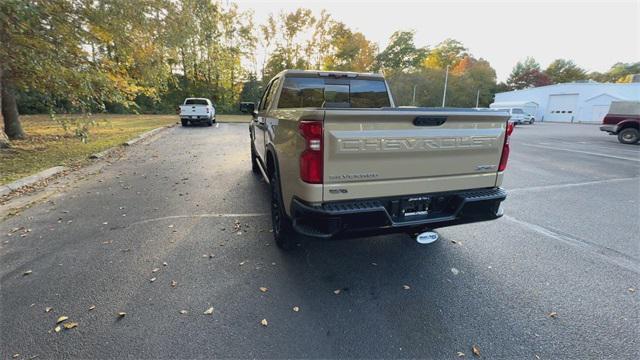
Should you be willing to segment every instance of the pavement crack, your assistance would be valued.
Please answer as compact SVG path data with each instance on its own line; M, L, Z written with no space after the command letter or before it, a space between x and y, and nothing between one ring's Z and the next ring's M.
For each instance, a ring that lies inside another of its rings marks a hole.
M208 213L204 214L180 215L175 215L155 218L147 219L134 222L128 225L128 227L136 225L140 225L153 222L176 219L204 218L233 218L256 217L260 217L267 216L267 213Z

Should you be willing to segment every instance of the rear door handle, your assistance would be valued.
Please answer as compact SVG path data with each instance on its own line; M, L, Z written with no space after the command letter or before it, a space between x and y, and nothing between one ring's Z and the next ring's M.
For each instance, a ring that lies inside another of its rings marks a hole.
M444 116L418 116L413 120L413 124L416 126L439 126L445 123L448 117Z

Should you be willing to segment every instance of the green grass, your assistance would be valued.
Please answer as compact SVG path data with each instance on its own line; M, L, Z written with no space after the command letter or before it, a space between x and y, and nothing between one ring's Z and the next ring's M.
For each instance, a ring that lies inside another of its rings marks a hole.
M216 115L216 120L219 122L243 123L247 123L251 121L251 116L249 115Z
M12 148L7 150L0 150L0 186L51 167L60 165L67 166L80 165L86 161L89 155L118 145L144 132L159 127L177 123L180 119L175 115L94 115L93 119L99 124L89 129L89 138L87 143L82 143L80 139L75 137L73 124L67 132L55 121L51 120L48 115L28 115L20 117L28 139L12 141ZM217 115L217 121L224 122L250 122L250 117L246 115ZM58 115L59 118L73 119L73 115Z
M5 184L54 166L61 165L67 166L80 165L87 159L89 155L118 145L146 131L159 127L177 123L177 117L170 115L95 115L93 119L99 123L90 129L88 142L84 143L74 135L74 127L65 132L61 126L46 115L21 116L23 127L27 135L27 139L12 141L12 149L0 150L0 185Z

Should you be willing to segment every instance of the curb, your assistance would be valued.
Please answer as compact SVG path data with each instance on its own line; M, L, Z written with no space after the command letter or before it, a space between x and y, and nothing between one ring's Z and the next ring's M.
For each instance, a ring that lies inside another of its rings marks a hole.
M130 140L123 143L122 145L125 146L130 146L153 135L159 133L158 132L173 126L165 126L148 131Z
M46 179L58 174L68 169L63 166L57 166L42 171L30 176L20 179L8 184L0 186L0 196L4 196L9 194L14 191L26 186L29 186ZM130 146L155 134L165 129L172 127L173 125L165 126L148 131L122 144L124 146ZM97 153L89 155L89 159L101 159L118 148L119 147L113 147Z
M165 129L173 127L175 125L170 125L150 130L141 134L134 138L121 144L123 146L130 146L155 134ZM100 152L89 155L89 159L101 159L105 157L112 152L119 148L115 146Z
M105 156L114 151L117 147L113 147L111 148L110 148L100 152L92 154L89 157L89 159L101 159L105 157Z
M42 171L30 176L17 180L6 185L0 186L0 196L6 195L25 186L29 186L65 171L67 168L63 166L57 166Z

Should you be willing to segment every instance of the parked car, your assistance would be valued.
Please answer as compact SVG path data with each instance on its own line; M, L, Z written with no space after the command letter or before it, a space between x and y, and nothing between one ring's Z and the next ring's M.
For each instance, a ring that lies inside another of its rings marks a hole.
M533 115L526 113L525 112L524 121L524 122L530 125L534 124L535 122L535 117Z
M399 232L411 234L440 227L495 219L502 216L501 202L507 197L501 186L509 154L509 136L513 129L507 113L488 109L396 108L384 78L378 74L285 70L274 77L268 84L257 109L254 104L244 106L253 116L250 129L252 171L263 176L270 186L273 235L278 246L287 250L295 244L295 234L324 239Z
M215 116L215 108L210 100L205 98L187 98L179 108L179 114L182 126L188 126L189 124L202 123L206 123L209 127L216 121Z
M496 109L494 110L503 111L507 111L510 115L510 121L516 125L523 124L527 121L526 118L527 114L520 108L503 108L501 109Z
M613 101L610 106L609 111L603 120L600 130L608 133L611 135L617 135L619 142L625 144L637 144L640 140L640 101Z

